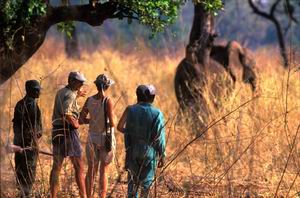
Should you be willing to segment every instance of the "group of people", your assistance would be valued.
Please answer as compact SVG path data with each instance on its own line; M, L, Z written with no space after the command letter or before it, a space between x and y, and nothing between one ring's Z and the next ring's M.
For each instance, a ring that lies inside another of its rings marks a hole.
M81 89L86 79L83 74L77 71L69 72L68 81L68 85L58 91L55 98L52 119L52 129L53 163L50 175L50 197L56 198L58 196L59 178L60 172L65 158L69 157L74 167L76 180L79 190L80 198L92 197L94 181L100 165L99 190L99 197L106 197L107 187L107 166L112 162L115 151L114 129L116 122L112 100L107 96L106 92L114 82L107 76L103 74L99 75L94 82L96 86L97 90L96 94L87 98L82 108L80 108L77 102L77 98L87 94ZM152 105L157 91L153 85L139 85L136 90L137 101L136 104L130 105L124 111L117 125L117 129L124 134L125 154L125 167L128 172L128 186L127 197L138 197L139 188L141 197L148 197L150 188L155 178L155 171L157 167L163 167L166 155L165 146L165 139L164 118L162 112L157 108ZM39 151L38 139L42 137L42 115L36 100L40 95L41 87L39 82L35 80L27 80L25 86L26 92L26 96L16 104L13 119L15 153L15 167L16 177L21 197L31 197L32 189L35 179L37 162ZM88 169L84 180L84 166L81 142L78 134L80 125L89 124L89 131L87 137L86 150L86 154L88 165Z

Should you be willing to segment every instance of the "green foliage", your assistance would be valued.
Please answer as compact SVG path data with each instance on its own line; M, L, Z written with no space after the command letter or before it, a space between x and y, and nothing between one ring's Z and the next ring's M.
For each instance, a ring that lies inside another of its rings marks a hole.
M75 24L74 21L69 21L65 22L62 22L57 24L57 30L62 33L65 33L68 38L70 39L72 36L72 32L73 32L75 28Z
M46 4L41 0L30 0L28 6L28 18L30 19L32 17L37 16L41 16L45 14L46 14Z
M181 7L186 3L186 0L152 0L148 1L142 0L144 1L138 0L116 0L114 1L124 6L128 10L127 12L128 18L133 17L139 20L141 24L147 25L151 28L153 33L155 34L164 30L167 25L173 24L176 20ZM193 3L203 3L208 11L212 12L216 14L218 9L222 9L223 5L221 0L194 0ZM131 23L131 20L128 20L128 23Z
M205 9L210 12L211 12L215 15L217 15L217 11L223 8L223 5L222 0L194 0L192 1L196 4L197 3L201 3L203 4Z
M114 1L121 5L119 9L123 9L123 14L124 12L130 18L132 17L137 19L141 22L139 23L150 26L154 34L155 33L161 31L168 25L172 23L176 20L180 8L185 2L181 0L172 0L174 1L166 0L156 0L148 1L142 0L144 1L138 0L116 0ZM127 22L131 23L131 19Z
M27 26L31 26L31 20L36 17L46 14L46 4L41 0L31 0L27 1L21 0L9 0L4 2L5 3L1 5L2 20L3 28L3 34L5 38L6 42L6 45L10 48L12 48L13 40L15 33L19 30Z
M11 26L18 24L27 25L29 25L30 21L32 18L46 14L46 4L41 0L31 0L27 1L19 0L10 0L5 2L5 3L1 9L3 14L4 23Z
M119 19L128 18L128 24L131 24L132 19L136 19L142 24L149 26L154 34L155 34L164 30L166 26L173 24L176 20L181 7L185 4L187 0L95 0L92 2L96 3L115 2L118 6L118 13ZM0 8L2 13L3 13L4 35L7 41L11 44L13 41L13 36L17 30L19 30L25 27L31 27L34 19L45 14L46 14L47 8L43 0L6 0ZM206 9L212 12L216 13L217 10L221 9L223 5L221 0L193 0L194 3L203 3ZM59 31L66 33L69 38L74 28L74 22L63 22L58 25ZM82 3L87 3L87 1L82 1Z

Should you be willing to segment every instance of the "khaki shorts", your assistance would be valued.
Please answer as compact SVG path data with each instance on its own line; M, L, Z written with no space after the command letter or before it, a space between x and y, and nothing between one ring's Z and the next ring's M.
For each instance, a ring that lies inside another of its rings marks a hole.
M110 163L108 160L107 162L109 153L106 151L104 146L101 146L97 144L89 142L86 146L86 154L88 162L89 163L93 163L93 164L101 162L102 163L106 163L106 164Z

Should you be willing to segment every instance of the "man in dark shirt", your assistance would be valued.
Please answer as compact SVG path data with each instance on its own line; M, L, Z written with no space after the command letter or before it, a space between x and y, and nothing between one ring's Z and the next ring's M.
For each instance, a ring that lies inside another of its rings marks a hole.
M16 104L14 111L13 125L14 135L14 144L22 148L20 151L15 153L15 167L17 183L19 187L21 193L21 197L31 197L31 193L33 184L35 180L37 159L38 157L38 152L37 148L38 144L37 140L41 137L42 133L41 113L38 105L35 99L39 98L41 88L39 82L35 80L27 80L25 86L26 92L26 96Z

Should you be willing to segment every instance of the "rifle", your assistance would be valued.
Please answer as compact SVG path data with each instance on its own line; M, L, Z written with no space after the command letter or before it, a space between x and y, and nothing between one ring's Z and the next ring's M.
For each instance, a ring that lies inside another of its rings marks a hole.
M29 147L23 148L19 146L12 144L6 146L6 151L9 153L14 153L18 152L22 153L24 151L29 150L33 150L33 147ZM40 154L48 155L49 156L53 156L53 154L49 152L39 149L37 149Z

